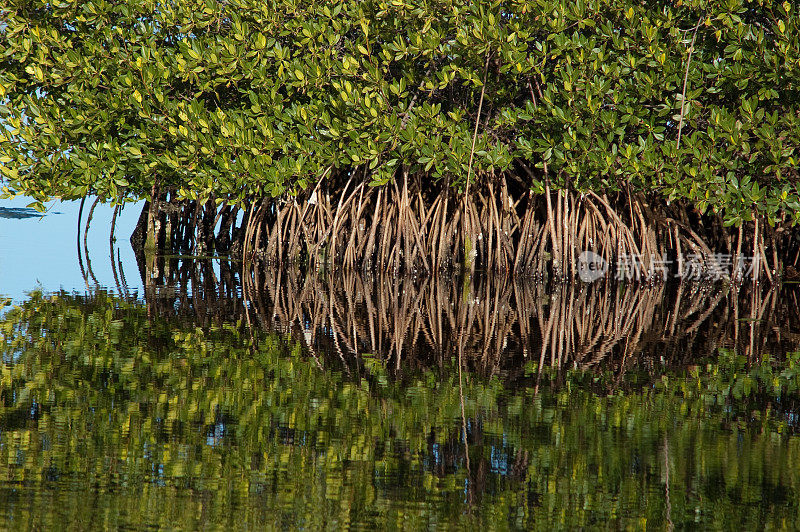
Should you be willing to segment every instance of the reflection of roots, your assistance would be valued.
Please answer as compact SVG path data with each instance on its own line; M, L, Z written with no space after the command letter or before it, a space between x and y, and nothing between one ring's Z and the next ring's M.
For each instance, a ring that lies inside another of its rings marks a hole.
M461 282L447 276L360 275L353 272L301 275L292 269L273 269L227 262L188 260L162 257L161 274L144 290L150 316L183 316L202 326L240 320L253 328L293 335L322 363L332 358L349 371L361 364L359 354L374 354L398 370L445 363L460 355L466 363L490 374L523 375L528 361L556 368L610 369L621 373L630 365L650 367L657 373L654 363L691 364L722 347L731 348L753 360L766 353L781 354L800 347L800 321L798 293L790 288L734 290L722 285L660 284L542 284L508 276L465 276Z
M739 337L741 326L730 310L743 308L763 317L763 307L775 304L775 291L748 303L723 286L710 289L680 287L671 291L662 283L651 287L598 285L562 285L549 292L543 284L514 281L504 277L476 277L461 284L438 277L408 278L393 276L362 277L357 274L297 277L290 271L247 270L244 294L252 303L252 318L264 328L293 334L313 353L329 353L346 365L359 363L352 355L375 354L398 370L445 361L462 353L468 363L492 374L503 371L519 372L531 356L540 366L592 368L607 364L610 359L620 371L631 360L644 355L654 360L676 354L682 358L713 353L717 347L726 345L726 338ZM748 353L757 353L770 342L770 327L753 321L753 334L748 333Z
M144 297L150 317L176 318L189 320L196 325L203 327L215 324L220 325L227 322L234 322L242 317L242 308L237 270L232 269L232 263L225 261L186 259L175 257L158 257L156 262L159 269L159 275L143 274L147 281L144 288Z
M301 275L296 269L265 268L256 263L239 264L231 262L160 257L159 275L151 278L144 291L150 315L187 317L202 326L239 319L257 328L291 334L314 354L331 355L346 367L360 364L353 355L374 354L398 369L445 362L462 354L464 362L490 373L522 374L527 361L559 368L598 368L623 370L627 364L657 361L691 363L721 347L733 348L753 360L766 353L783 353L800 347L799 294L790 288L733 290L723 285L600 283L540 283L505 275L462 276L460 282L449 276L364 275L342 272Z

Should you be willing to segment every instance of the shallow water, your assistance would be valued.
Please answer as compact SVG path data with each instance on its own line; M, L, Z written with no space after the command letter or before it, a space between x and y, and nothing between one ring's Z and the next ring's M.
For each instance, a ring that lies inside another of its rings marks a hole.
M83 250L83 236L78 241L77 224L80 202L50 202L46 213L41 213L26 207L33 199L21 197L13 200L0 200L0 295L20 300L25 297L26 292L38 288L49 291L62 289L84 291L90 286L115 286L112 265L109 239L113 209L99 204L95 210L86 241L94 276L84 280L78 259L78 245ZM137 270L135 258L128 239L134 228L142 206L138 204L128 204L119 215L116 224L116 241L114 245L115 267L121 264L128 277L131 291L139 292L141 285ZM92 201L85 203L83 218L85 224Z
M139 266L126 241L130 228L119 227L117 251L109 251L107 223L94 222L88 245L93 277L78 265L74 214L0 218L0 296L11 302L0 315L0 529L164 528L168 529L359 528L543 528L797 527L800 523L800 448L798 408L800 396L800 309L796 287L731 290L727 287L600 285L549 286L500 278L428 279L336 274L301 275L265 269L242 276L241 265L221 260L161 259L155 273ZM25 233L54 255L38 263ZM139 212L129 211L131 228ZM9 257L30 257L12 264Z

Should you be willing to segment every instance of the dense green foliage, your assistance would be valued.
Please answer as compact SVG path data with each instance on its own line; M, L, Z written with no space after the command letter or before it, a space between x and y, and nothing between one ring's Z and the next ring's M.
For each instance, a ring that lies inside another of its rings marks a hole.
M790 404L797 399L799 353L783 363L767 362L754 368L732 353L691 370L652 381L633 372L622 384L614 375L572 373L551 386L511 389L496 379L487 382L465 371L462 388L455 367L426 370L397 383L379 362L365 358L361 377L348 376L308 358L276 337L263 337L256 347L234 324L212 329L147 320L145 309L99 293L87 298L36 293L0 318L0 489L0 525L4 528L207 528L322 527L415 528L443 526L492 528L665 527L668 520L679 527L717 527L739 522L745 529L795 527L800 519L798 454L800 449ZM460 387L463 391L468 451L463 442ZM618 391L594 394L590 388Z
M548 177L559 188L642 191L724 212L731 225L760 213L771 219L800 219L797 161L800 130L800 14L794 3L769 0L642 2L636 0L432 1L417 5L401 0L318 2L232 0L132 1L128 2L11 0L0 10L0 121L0 159L7 192L74 198L93 193L114 201L148 196L153 188L180 190L185 197L233 201L298 192L336 168L378 185L390 181L400 168L463 189L470 174L482 180L506 171L537 192ZM478 134L470 173L473 134L480 108Z

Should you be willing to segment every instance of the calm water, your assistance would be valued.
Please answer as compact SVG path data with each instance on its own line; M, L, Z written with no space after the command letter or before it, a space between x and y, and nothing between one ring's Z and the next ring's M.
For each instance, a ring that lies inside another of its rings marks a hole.
M42 219L5 203L0 213L0 298L9 303L0 313L0 529L84 529L457 528L797 528L800 524L800 307L796 287L732 291L723 286L545 286L499 278L423 279L354 275L303 275L265 270L242 273L239 263L168 257L148 266L137 261L126 242L139 211L126 208L113 249L108 240L110 210L98 211L79 264L75 205L58 206Z
M83 252L83 236L78 242L77 223L80 202L51 203L47 212L42 214L26 207L32 199L18 198L14 200L0 200L0 296L11 297L18 301L24 299L26 293L36 288L48 291L64 289L83 291L96 284L115 287L109 239L113 209L99 205L95 210L86 242L94 276L83 277L78 260L78 244ZM141 285L134 255L128 241L139 215L141 205L130 204L126 206L119 215L116 224L117 241L114 245L115 266L122 266L133 291L140 291ZM85 223L92 201L86 201L83 217Z

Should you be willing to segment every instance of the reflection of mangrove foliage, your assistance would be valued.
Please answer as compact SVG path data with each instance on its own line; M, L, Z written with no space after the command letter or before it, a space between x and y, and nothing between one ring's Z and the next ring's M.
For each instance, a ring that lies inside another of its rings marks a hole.
M402 385L392 380L375 357L363 357L363 377L353 379L338 371L327 371L276 336L262 336L256 346L235 327L225 325L204 330L148 319L145 310L98 293L88 299L36 294L1 318L0 481L7 503L0 519L3 526L158 526L194 528L201 525L262 527L277 524L309 527L477 525L542 527L608 525L626 526L711 523L720 518L746 526L798 524L800 440L789 435L794 415L771 404L784 405L798 395L800 355L790 355L782 366L768 360L750 367L745 357L726 352L717 361L642 387L633 375L626 377L630 392L597 396L582 385L613 377L568 371L564 387L508 390L496 379L484 380L468 372L460 380L449 366L416 373ZM536 362L526 365L526 374L536 375Z

